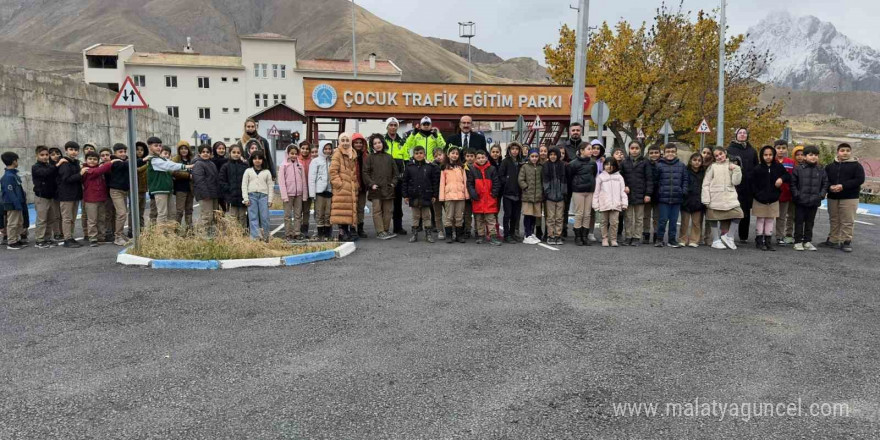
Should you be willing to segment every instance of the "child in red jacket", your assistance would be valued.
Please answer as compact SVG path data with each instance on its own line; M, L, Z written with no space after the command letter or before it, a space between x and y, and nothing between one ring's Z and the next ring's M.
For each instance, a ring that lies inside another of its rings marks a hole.
M101 207L108 199L109 195L105 175L110 172L112 163L121 161L118 158L98 166L100 158L98 154L94 152L88 152L85 157L85 166L79 171L82 177L83 191L84 210L88 217L87 230L87 237L92 248L98 246L98 233L99 211Z
M488 238L488 242L496 246L500 246L501 242L497 237L496 229L497 223L498 199L501 189L501 185L496 168L489 163L486 150L478 150L476 154L475 163L467 170L467 185L472 205L472 210L475 220L477 235L476 245L485 243L484 233Z

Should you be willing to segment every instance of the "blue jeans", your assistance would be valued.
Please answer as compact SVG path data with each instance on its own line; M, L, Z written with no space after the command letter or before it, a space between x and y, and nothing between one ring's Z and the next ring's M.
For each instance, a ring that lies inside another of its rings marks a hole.
M667 243L672 243L676 241L677 226L676 228L680 210L680 205L676 204L670 204L658 203L659 219L656 234L656 238L661 241L662 241L667 229L667 223L669 223L669 235Z
M270 233L269 216L268 194L260 193L248 193L250 204L247 211L248 213L250 235L252 239L256 239L260 238L260 228L262 228L264 238L268 238Z

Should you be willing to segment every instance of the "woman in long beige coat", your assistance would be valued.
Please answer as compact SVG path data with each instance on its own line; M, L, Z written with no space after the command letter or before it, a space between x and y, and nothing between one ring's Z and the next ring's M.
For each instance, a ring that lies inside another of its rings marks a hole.
M341 133L338 139L338 147L333 154L329 171L331 186L333 190L330 222L339 226L340 233L339 240L344 241L352 241L350 227L357 224L357 205L359 188L356 153L352 147L352 136L348 133Z

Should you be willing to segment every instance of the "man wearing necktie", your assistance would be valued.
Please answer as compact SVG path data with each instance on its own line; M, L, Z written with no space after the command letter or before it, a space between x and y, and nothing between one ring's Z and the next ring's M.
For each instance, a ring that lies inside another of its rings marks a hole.
M461 133L457 136L451 136L448 142L449 145L455 145L462 148L465 151L470 148L476 151L486 151L488 154L488 149L486 139L484 135L473 131L472 127L473 123L470 116L465 115L460 118L459 127Z

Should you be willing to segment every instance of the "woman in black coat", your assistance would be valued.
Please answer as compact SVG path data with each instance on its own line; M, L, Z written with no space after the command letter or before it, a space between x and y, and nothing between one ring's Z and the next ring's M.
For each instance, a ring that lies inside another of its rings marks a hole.
M756 151L749 142L749 131L745 128L736 129L735 140L730 143L727 150L728 159L738 158L742 173L742 182L736 186L739 201L744 215L739 224L738 234L741 244L748 241L753 196L750 189L749 178L753 169L759 164L758 155Z

